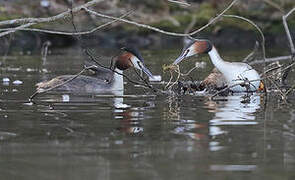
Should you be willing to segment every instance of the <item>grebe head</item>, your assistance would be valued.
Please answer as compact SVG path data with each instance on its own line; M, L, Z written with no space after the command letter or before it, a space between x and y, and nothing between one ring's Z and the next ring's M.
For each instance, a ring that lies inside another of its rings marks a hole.
M209 40L203 39L195 39L197 40L193 40L184 47L180 56L175 60L173 64L177 64L186 58L194 55L199 54L207 53L212 50L212 44Z
M142 57L140 53L136 48L128 47L124 47L121 49L125 51L119 55L115 60L115 67L121 70L125 70L131 67L141 70L146 73L149 77L153 77L152 73L145 67L143 58Z

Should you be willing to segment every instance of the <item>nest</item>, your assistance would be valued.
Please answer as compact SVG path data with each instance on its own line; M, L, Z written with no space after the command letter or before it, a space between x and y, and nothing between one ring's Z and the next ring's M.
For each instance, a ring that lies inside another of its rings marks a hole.
M170 71L177 71L178 69L178 65L172 64L168 65L164 64L162 67L163 72Z

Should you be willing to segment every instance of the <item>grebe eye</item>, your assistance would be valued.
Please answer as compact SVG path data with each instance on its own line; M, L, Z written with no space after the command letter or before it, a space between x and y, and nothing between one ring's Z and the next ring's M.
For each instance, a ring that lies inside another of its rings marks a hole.
M185 56L189 53L190 49L187 49L184 55Z

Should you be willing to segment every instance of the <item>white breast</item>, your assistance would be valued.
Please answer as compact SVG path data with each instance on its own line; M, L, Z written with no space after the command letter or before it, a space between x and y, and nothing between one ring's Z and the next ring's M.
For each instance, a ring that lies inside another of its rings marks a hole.
M223 74L225 77L229 85L230 86L244 83L248 81L250 84L250 90L252 91L256 91L259 87L260 81L260 77L256 70L254 69L250 66L246 64L242 63L229 63L228 70L224 71ZM232 87L231 89L234 91L245 91L247 90L246 87L243 87L239 85Z
M121 74L123 74L123 71L116 68L115 70L117 73L114 73L114 80L112 88L114 90L124 90L124 86L123 77L124 76L120 75ZM119 73L121 73L119 74L117 74Z
M227 62L222 59L215 48L214 46L211 51L208 53L212 62L217 69L223 74L229 86L235 85L236 84L240 84L248 80L250 81L250 89L251 91L255 91L259 88L260 80L259 82L260 77L256 70L247 64L234 62L234 63ZM230 90L237 91L247 91L246 87L243 87L239 85L235 86Z

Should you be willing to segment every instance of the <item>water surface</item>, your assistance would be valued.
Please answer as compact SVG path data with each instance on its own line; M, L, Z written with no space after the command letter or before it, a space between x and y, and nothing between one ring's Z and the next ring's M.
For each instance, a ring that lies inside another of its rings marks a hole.
M0 79L9 78L9 82L1 82L0 89L0 179L52 179L57 180L74 179L149 179L262 179L295 179L295 113L292 101L289 106L282 105L277 98L260 94L246 96L242 94L226 97L220 97L213 101L204 96L194 95L187 95L179 97L164 95L156 95L147 90L125 81L125 87L124 96L119 96L90 94L86 95L65 93L61 94L53 93L45 94L36 98L35 104L28 103L27 99L35 90L34 84L62 74L73 74L79 72L85 58L81 55L73 56L63 54L49 56L45 62L38 56L13 56L1 61L1 72ZM162 74L161 66L172 62L179 52L175 51L168 51L163 54L159 52L144 52L145 62L154 74ZM193 77L198 81L211 71L212 66L206 57L201 57L207 64L206 68L198 70ZM183 63L186 70L193 65L195 60ZM169 74L163 74L164 79L168 80ZM238 57L234 54L228 53L229 57ZM132 71L126 73L133 78Z

